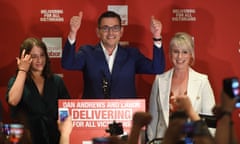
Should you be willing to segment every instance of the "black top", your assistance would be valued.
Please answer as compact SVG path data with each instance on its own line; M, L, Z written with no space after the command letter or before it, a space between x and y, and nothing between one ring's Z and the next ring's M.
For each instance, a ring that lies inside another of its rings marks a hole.
M53 76L45 80L44 86L43 95L40 94L33 80L26 80L24 89L21 101L17 106L11 106L11 115L13 119L16 119L19 113L23 112L27 116L23 116L26 121L25 125L30 131L33 144L59 144L59 133L57 125L58 113L58 99L69 99L70 96L66 88L62 79L58 75L53 75ZM8 100L8 93L14 82L17 77L12 77L9 82L8 86L8 90L6 96Z

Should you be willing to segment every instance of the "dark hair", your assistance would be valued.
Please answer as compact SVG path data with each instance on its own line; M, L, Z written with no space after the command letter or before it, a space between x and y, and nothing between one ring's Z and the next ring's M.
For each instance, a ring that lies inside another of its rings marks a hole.
M120 27L121 25L121 19L120 15L112 11L107 11L103 13L102 13L98 19L98 26L100 29L102 19L105 18L117 18L119 22Z
M43 70L42 75L45 78L50 77L52 74L50 66L50 59L47 52L47 48L44 42L43 42L39 39L31 37L26 39L25 39L21 45L20 48L20 52L19 56L20 58L23 51L24 50L25 50L25 54L30 54L31 51L34 46L36 46L40 47L43 51L45 55L46 59L46 63ZM31 74L31 71L28 72L28 78Z

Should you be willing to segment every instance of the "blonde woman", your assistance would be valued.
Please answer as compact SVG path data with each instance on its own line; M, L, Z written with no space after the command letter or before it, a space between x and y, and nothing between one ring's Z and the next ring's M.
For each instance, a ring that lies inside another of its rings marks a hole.
M172 63L173 67L164 73L156 76L152 89L150 98L149 103L149 110L153 118L147 129L147 134L150 141L157 138L163 138L165 131L169 124L169 118L172 112L178 110L182 110L178 107L178 97L187 96L190 100L194 111L192 112L199 114L203 114L212 115L212 111L211 111L215 104L214 94L207 76L208 75L197 72L191 67L194 63L195 58L194 49L194 44L193 37L187 33L183 32L178 32L173 37L170 42L169 56Z

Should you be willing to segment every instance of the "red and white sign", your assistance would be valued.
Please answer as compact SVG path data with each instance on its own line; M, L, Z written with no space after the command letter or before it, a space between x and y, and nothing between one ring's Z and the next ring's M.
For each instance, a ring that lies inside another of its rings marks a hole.
M61 58L62 54L62 38L60 37L42 37L42 41L46 44L49 57L52 58Z
M77 99L67 99L69 100L63 99L65 100L59 100L59 108L68 108L73 121L73 125L74 127L71 134L71 144L91 144L91 139L98 137L106 137L111 135L105 131L108 129L108 125L113 123L113 121L118 123L122 123L123 128L125 133L129 133L132 125L132 118L134 113L138 111L145 111L145 99L99 99L95 100Z

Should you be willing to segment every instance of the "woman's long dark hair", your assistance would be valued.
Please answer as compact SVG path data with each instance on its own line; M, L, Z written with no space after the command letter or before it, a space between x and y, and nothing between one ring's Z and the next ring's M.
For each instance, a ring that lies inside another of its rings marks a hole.
M34 46L40 47L43 51L45 55L46 59L46 61L43 71L41 75L45 78L47 78L53 75L52 74L52 73L50 65L50 59L47 52L47 48L44 42L43 42L39 39L31 37L26 39L25 39L21 45L20 48L20 52L19 56L20 58L23 51L24 50L25 50L25 54L30 54L31 51ZM31 71L28 71L28 77L29 79L31 75Z

